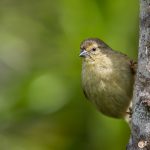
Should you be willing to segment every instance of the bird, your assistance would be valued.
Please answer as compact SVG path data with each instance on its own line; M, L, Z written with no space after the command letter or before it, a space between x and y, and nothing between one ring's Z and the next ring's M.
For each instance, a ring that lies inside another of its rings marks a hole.
M82 60L81 83L84 94L87 99L94 104L99 111L103 114L109 117L116 118L126 118L127 115L131 114L131 106L133 94L133 90L135 78L136 71L137 67L137 63L131 59L126 55L120 52L114 50L103 41L101 39L97 38L89 38L84 40L83 40L80 45L80 55L79 55L82 59Z

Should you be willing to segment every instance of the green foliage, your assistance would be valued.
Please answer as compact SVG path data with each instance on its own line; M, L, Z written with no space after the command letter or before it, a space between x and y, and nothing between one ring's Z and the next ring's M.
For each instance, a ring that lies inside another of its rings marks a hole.
M92 105L84 99L80 83L81 62L79 56L79 46L81 41L88 37L98 37L107 42L110 46L127 54L132 58L136 58L138 44L138 1L134 0L113 0L71 0L58 0L54 1L44 0L42 1L26 0L1 0L0 5L0 96L0 141L0 150L78 150L123 150L128 142L129 134L129 130L125 122L105 117L98 113Z

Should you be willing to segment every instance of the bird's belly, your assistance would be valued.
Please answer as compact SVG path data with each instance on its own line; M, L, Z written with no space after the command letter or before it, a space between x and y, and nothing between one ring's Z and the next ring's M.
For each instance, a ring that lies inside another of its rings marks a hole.
M130 80L126 80L126 76L124 76L118 75L116 80L116 73L111 70L104 70L101 72L96 73L95 70L92 73L91 71L89 76L88 72L83 72L84 75L82 75L82 82L83 88L89 100L93 102L95 104L99 111L108 116L119 118L123 116L128 106L131 99L131 96L126 94L126 88L124 88L124 85L129 85L132 83L127 83L127 84L124 82L130 82ZM127 89L130 88L132 87L127 87ZM86 73L86 77L85 79L85 75ZM121 84L120 82L121 80Z

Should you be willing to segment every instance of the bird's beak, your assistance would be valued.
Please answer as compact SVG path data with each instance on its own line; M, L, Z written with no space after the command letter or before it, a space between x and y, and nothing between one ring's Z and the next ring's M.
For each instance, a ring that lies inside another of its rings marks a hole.
M89 55L87 51L85 50L81 50L80 55L78 56L83 57L85 57Z

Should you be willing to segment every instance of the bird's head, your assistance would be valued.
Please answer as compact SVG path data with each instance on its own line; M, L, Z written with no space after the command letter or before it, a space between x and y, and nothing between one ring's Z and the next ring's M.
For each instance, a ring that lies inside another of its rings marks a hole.
M81 43L80 47L81 51L80 50L80 54L79 56L83 58L87 58L92 59L92 58L94 59L97 55L101 54L104 50L109 48L110 47L101 40L97 38L90 38L85 40Z

